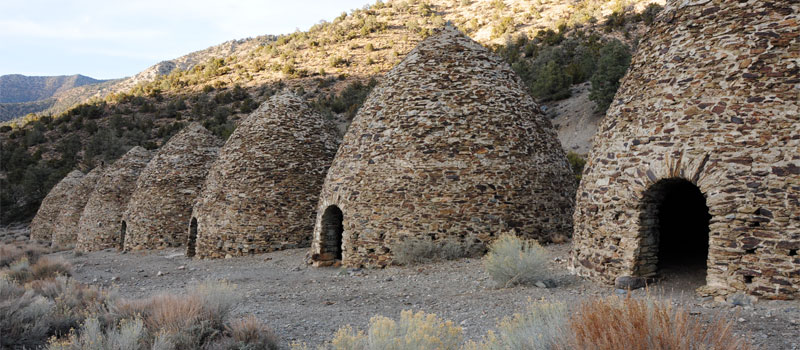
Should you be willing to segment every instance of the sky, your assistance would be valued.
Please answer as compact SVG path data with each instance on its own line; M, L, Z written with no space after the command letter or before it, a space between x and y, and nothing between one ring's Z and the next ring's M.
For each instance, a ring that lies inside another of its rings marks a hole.
M81 74L98 79L120 78L133 75L160 61L171 59L230 40L269 34L284 34L307 29L323 20L331 21L343 12L362 7L374 0L189 0L61 0L0 0L0 74L47 75L64 75Z

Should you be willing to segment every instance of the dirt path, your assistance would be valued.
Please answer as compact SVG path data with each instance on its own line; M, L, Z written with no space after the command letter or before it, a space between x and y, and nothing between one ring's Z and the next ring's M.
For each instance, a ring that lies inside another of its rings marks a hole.
M404 309L433 312L460 325L468 339L478 339L494 326L498 319L522 310L530 299L537 300L560 301L572 306L588 296L605 296L617 294L613 288L592 283L568 274L565 267L569 244L550 245L552 278L557 282L557 288L519 287L499 290L485 272L480 259L468 259L407 267L391 267L381 270L358 270L339 268L314 268L306 266L303 261L307 249L299 249L225 260L191 260L184 257L181 250L122 254L109 250L76 256L68 251L60 253L75 265L75 278L83 282L107 287L114 285L123 297L146 297L162 291L180 293L206 280L226 280L237 285L237 291L244 299L236 313L253 313L265 321L281 336L284 343L303 341L313 346L329 340L338 328L347 324L363 329L374 314L397 318ZM766 349L800 349L800 301L761 301L752 306L737 307L700 298L692 292L694 287L677 279L659 286L649 294L662 298L671 298L678 304L689 307L694 314L734 318L737 333L748 333L755 343ZM636 291L634 295L644 295L645 291Z

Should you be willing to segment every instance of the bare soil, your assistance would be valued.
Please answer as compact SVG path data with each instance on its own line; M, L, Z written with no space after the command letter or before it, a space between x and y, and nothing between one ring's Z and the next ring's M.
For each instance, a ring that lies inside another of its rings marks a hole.
M485 272L480 259L465 259L412 266L394 266L378 270L335 268L312 268L303 262L308 249L298 249L224 260L192 260L183 256L183 251L176 249L153 252L125 253L109 250L79 255L69 252L55 253L69 259L75 266L75 278L85 283L115 288L121 296L133 298L146 297L162 292L182 294L205 280L226 280L234 284L243 301L235 312L239 314L252 313L269 324L282 338L284 345L294 341L302 341L314 346L330 340L337 329L347 324L364 330L372 316L381 315L397 318L402 310L423 310L453 321L462 327L467 338L478 339L495 326L497 320L523 310L529 300L559 301L572 307L588 297L620 296L622 291L570 275L565 267L570 244L547 246L551 256L550 273L557 287L551 288L526 287L498 288ZM692 314L706 319L717 317L733 320L736 333L745 335L762 349L800 349L800 301L777 301L763 300L741 306L698 296L693 292L699 282L696 273L666 279L648 290L638 290L631 293L636 297L650 296L688 308Z

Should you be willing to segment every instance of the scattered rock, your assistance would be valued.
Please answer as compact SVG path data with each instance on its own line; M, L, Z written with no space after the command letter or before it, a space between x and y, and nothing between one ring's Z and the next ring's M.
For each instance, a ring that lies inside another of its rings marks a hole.
M646 285L646 279L642 277L628 276L620 276L615 279L614 286L618 289L629 290L633 290L645 287Z
M744 307L751 307L757 301L757 297L739 292L729 296L726 301L729 304L733 307L737 306Z

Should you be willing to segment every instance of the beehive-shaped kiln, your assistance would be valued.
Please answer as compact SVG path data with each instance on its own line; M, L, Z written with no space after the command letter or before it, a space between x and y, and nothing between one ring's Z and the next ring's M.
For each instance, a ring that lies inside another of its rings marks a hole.
M85 174L78 170L73 170L54 186L43 200L30 226L30 239L36 241L45 242L49 245L52 240L56 219L61 211L67 203L70 194L80 183Z
M800 34L800 3L788 1L767 2L669 0L655 25L644 38L595 139L577 197L573 250L570 265L579 274L610 282L620 276L669 278L682 272L697 275L701 292L713 294L743 291L771 298L797 298L800 294L800 203Z
M336 133L332 124L307 106L300 98L289 92L284 91L272 97L241 122L225 144L210 171L201 197L195 207L190 225L187 255L210 258L251 254L309 245L313 228L314 208L327 170L335 154L337 145Z
M193 123L183 129L160 148L141 173L122 220L121 228L124 232L124 250L156 249L186 245L188 229L193 205L199 195L211 164L215 160L223 141L212 134L198 123Z
M80 251L92 251L110 248L122 248L121 244L124 239L120 230L121 218L133 191L135 187L138 176L150 160L152 153L139 146L133 148L107 168L102 174L88 200L80 219L76 249Z
M350 126L327 176L318 207L312 252L317 265L327 265L338 259L351 266L382 266L391 263L394 249L404 241L427 240L434 244L448 242L462 246L466 254L479 254L495 235L503 231L513 231L522 236L546 241L555 235L570 235L575 186L574 178L553 127L527 92L521 80L504 61L448 24L437 33L424 40L387 74L384 81L374 89Z
M53 229L52 244L55 247L65 247L76 244L77 239L77 233L79 229L79 221L90 195L93 191L99 178L104 170L103 166L97 166L80 179L80 183L69 193L65 202L55 221Z

